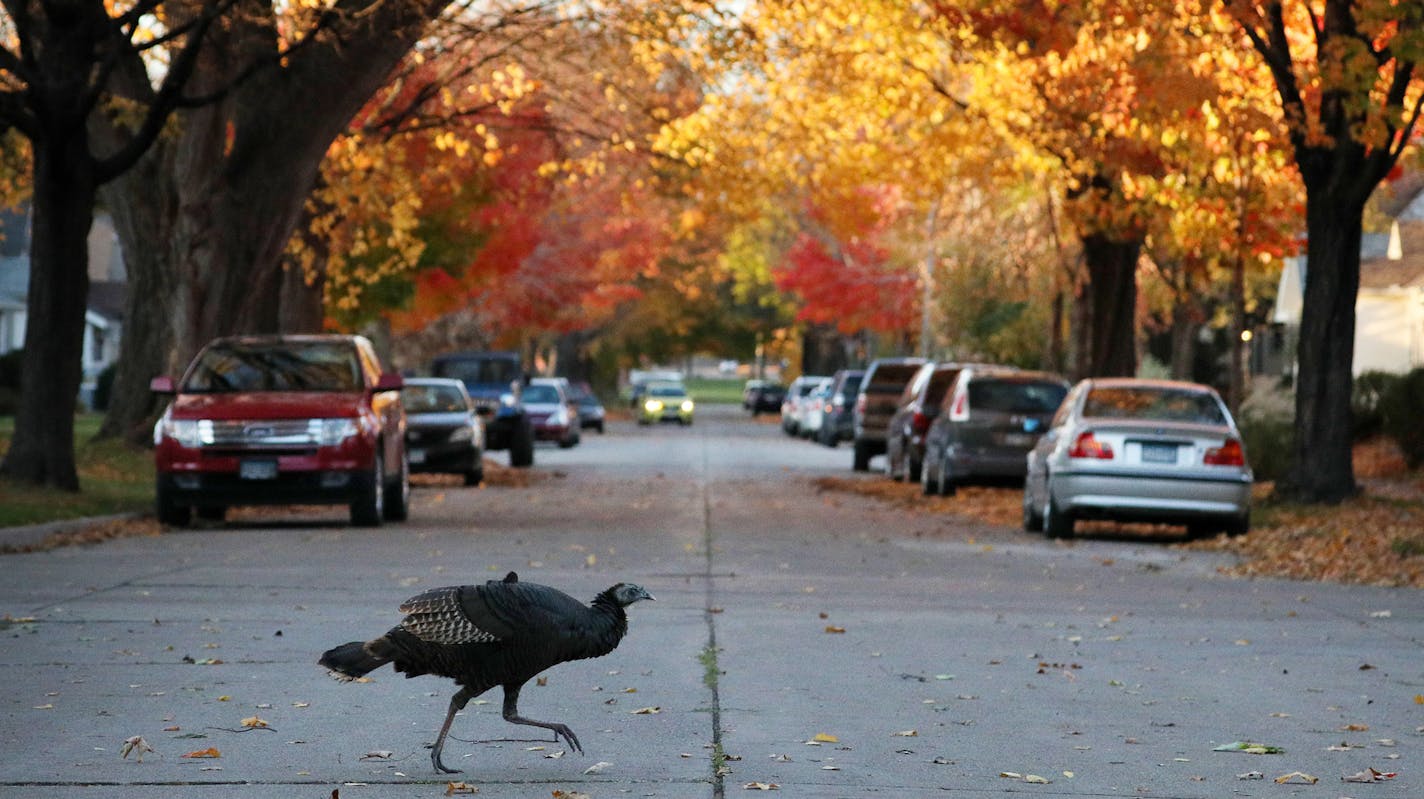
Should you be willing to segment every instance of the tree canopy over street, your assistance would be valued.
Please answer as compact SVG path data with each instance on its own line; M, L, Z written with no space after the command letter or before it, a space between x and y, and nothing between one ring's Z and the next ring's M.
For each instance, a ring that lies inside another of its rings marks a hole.
M1365 203L1414 153L1424 92L1424 5L1393 0L980 0L916 3L881 0L451 3L446 0L263 2L6 0L0 19L0 113L3 196L30 200L34 220L30 327L16 437L0 471L16 479L75 487L68 427L51 412L76 394L85 290L83 239L97 201L116 219L132 288L108 434L142 438L155 411L147 380L179 369L209 337L231 333L383 328L418 352L492 345L612 369L704 351L795 358L807 333L832 337L853 357L900 352L1002 361L1080 376L1136 374L1149 333L1170 339L1170 371L1188 378L1201 329L1217 329L1233 344L1223 383L1235 406L1245 393L1240 333L1270 297L1283 258L1303 251L1307 260L1296 397L1295 471L1282 484L1296 498L1336 501L1353 493L1349 382Z

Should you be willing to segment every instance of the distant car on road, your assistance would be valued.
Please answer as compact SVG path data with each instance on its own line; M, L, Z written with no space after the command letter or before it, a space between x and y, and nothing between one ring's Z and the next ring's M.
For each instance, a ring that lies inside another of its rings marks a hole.
M925 435L925 456L921 480L923 493L945 495L954 493L959 483L987 479L1021 480L1025 475L1027 455L1047 428L1070 386L1057 374L989 366L969 366L962 369L943 398L938 412Z
M479 485L483 480L484 423L461 381L441 378L407 378L400 394L407 413L406 443L411 472L424 473L452 473L462 475L465 486Z
M759 379L753 379L747 381L743 394L743 408L751 413L754 417L762 413L773 412L779 412L786 395L786 388L778 382Z
M1027 477L1023 499L1024 529L1042 530L1051 538L1071 536L1077 519L1100 519L1185 524L1193 535L1219 530L1235 536L1249 531L1252 475L1239 431L1221 397L1209 386L1188 382L1096 378L1077 382L1053 417L1049 429L1027 457Z
M872 457L885 453L887 426L896 409L903 390L926 360L918 357L878 358L870 363L862 380L853 411L853 470L867 472Z
M519 352L468 351L440 355L432 360L431 376L458 379L465 383L468 392L486 423L486 445L488 450L508 450L510 465L519 468L532 466L534 458L534 430L522 401L522 391L527 378Z
M580 382L572 384L572 398L576 406L580 429L593 429L600 434L604 433L605 428L606 410L596 395L588 384Z
M827 376L813 375L803 375L795 378L787 387L781 407L781 425L783 432L791 436L799 435L801 405L809 400L809 395L824 381L828 380Z
M853 415L855 403L864 371L857 369L843 369L833 374L829 394L825 402L822 425L816 436L817 441L829 447L836 447L840 441L849 441L853 439Z
M640 425L647 425L667 421L688 425L693 424L695 405L682 382L653 382L646 385L642 403L637 412L637 420Z
M232 505L347 504L353 524L368 526L407 518L409 497L408 465L405 438L406 417L399 393L405 381L398 373L383 370L369 340L349 335L305 336L241 336L215 339L198 353L179 381L164 375L151 380L151 391L173 398L155 426L156 508L160 523L176 526L188 525L195 509L200 518L221 519Z
M560 448L570 448L577 445L581 439L577 408L568 395L568 381L564 378L533 378L523 392L524 405L531 422L537 440L556 442Z

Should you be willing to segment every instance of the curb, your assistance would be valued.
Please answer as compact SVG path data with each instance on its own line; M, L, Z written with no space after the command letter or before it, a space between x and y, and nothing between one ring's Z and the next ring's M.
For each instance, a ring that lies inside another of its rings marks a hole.
M139 518L145 514L137 512L124 513L102 516L83 517L23 526L0 528L0 550L10 547L25 547L41 543L50 534L82 529L94 525Z

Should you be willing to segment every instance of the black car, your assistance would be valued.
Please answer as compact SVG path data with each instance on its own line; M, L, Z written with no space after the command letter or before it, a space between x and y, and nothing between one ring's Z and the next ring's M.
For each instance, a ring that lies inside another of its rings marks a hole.
M420 473L455 473L463 476L465 485L479 485L483 480L483 453L485 446L484 423L461 380L434 378L408 378L400 394L407 410L406 442L410 471Z
M898 405L898 401L905 387L927 360L918 357L878 358L868 366L856 399L853 420L853 470L866 471L872 458L885 452L885 434L887 426Z
M835 448L840 441L849 441L853 439L853 414L856 397L864 374L864 370L852 369L838 370L833 377L821 427L817 432L817 440L824 445Z
M1027 472L1027 457L1049 425L1070 387L1065 379L1052 373L971 367L963 370L943 400L939 414L926 434L924 463L920 477L925 495L949 495L963 482L984 478L1022 480Z
M925 437L937 415L943 398L965 365L953 362L932 363L924 364L903 391L896 409L886 429L886 474L897 481L919 481L925 452Z
M593 429L600 434L604 433L606 410L598 398L587 383L580 382L571 384L571 398L577 406L578 417L580 429Z
M754 416L767 412L779 412L786 397L786 387L773 381L754 379L747 382L743 395L743 407Z

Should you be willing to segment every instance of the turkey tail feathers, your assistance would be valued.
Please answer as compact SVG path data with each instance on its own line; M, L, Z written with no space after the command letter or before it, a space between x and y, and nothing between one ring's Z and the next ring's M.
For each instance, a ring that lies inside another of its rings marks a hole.
M319 664L327 668L340 680L350 681L361 677L390 661L372 655L367 651L365 642L354 641L336 647L325 652L319 660Z

